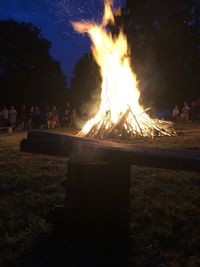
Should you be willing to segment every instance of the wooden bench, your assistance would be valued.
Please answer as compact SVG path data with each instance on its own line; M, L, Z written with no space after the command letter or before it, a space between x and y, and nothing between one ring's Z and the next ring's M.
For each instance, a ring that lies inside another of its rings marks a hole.
M89 237L99 240L100 238L112 240L117 239L116 243L120 243L118 239L126 239L129 235L129 218L130 214L129 210L130 202L130 183L131 165L136 165L159 168L193 171L200 171L200 151L196 152L183 150L176 151L164 149L139 147L129 144L123 144L107 141L93 140L72 135L66 134L58 134L45 131L30 131L26 139L21 142L21 151L27 152L69 157L67 180L63 183L66 193L66 198L63 206L55 208L49 217L50 221L67 231L67 235L78 240L82 237L84 238Z
M12 133L13 131L11 126L7 127L0 127L0 133L3 132Z

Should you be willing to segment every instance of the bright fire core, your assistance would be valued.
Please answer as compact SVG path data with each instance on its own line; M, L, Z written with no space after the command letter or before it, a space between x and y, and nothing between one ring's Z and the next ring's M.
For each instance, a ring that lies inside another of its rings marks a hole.
M121 29L118 36L114 36L105 28L109 23L114 24L114 17L113 0L105 0L104 16L101 24L85 21L77 22L73 23L73 26L76 31L82 33L87 33L92 41L92 47L91 47L94 58L100 68L102 80L102 87L100 107L95 117L87 122L79 134L79 135L94 138L124 138L133 139L139 136L149 137L160 136L170 136L175 134L172 123L164 121L152 119L150 117L139 103L140 93L136 75L131 68L127 38Z

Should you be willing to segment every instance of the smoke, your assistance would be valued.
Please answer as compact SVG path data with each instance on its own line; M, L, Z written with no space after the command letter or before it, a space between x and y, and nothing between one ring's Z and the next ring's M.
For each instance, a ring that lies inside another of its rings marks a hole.
M82 129L86 122L92 118L96 115L99 109L101 101L101 83L99 83L98 88L95 90L94 91L90 97L90 98L87 102L83 102L81 105L80 110L80 115L77 121L76 125L78 129Z

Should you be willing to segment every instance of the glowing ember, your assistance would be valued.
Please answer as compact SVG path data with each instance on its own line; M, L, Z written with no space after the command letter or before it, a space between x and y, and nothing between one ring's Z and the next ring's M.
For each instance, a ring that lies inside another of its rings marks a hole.
M102 88L100 108L95 117L87 122L79 134L79 135L94 138L106 138L110 137L115 138L128 138L132 139L138 136L150 137L159 136L168 136L175 135L172 123L164 121L152 119L149 116L139 103L140 93L138 88L138 84L136 76L133 72L130 65L129 51L126 37L121 30L117 37L113 37L111 33L106 30L106 26L110 23L114 24L113 5L113 0L107 0L105 3L104 16L101 24L97 24L93 22L89 22L85 21L73 23L73 26L75 30L81 33L88 33L93 45L92 46L93 55L101 70L102 84Z

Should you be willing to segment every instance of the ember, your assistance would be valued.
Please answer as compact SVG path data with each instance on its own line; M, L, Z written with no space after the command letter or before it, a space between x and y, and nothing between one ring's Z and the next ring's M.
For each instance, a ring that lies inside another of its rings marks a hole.
M133 139L140 136L146 137L163 136L174 136L176 133L171 122L164 121L155 119L151 119L146 110L139 104L140 92L138 88L138 82L135 73L131 70L130 57L126 57L129 53L127 39L122 30L120 31L119 35L114 37L106 28L109 23L114 24L115 21L114 16L113 0L107 0L105 3L104 16L101 24L85 21L73 23L73 26L76 31L82 33L88 33L93 45L92 46L93 55L101 70L102 84L102 88L100 108L95 117L87 122L79 134L79 136L83 136L100 139L107 138L116 138Z

